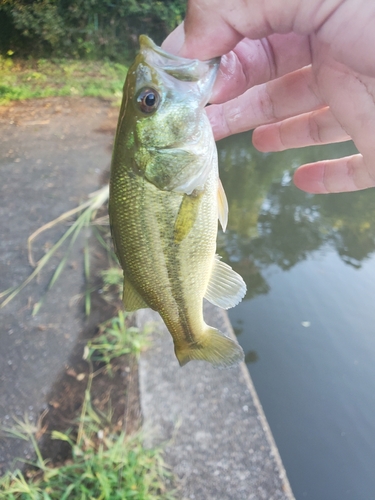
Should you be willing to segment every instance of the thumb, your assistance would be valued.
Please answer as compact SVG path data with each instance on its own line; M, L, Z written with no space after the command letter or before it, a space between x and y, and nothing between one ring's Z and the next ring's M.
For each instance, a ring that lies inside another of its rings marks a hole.
M162 44L162 48L167 51L182 57L205 60L224 55L234 48L244 36L238 32L221 17L217 16L212 12L208 19L206 16L195 17L194 12L190 13L192 9L189 10L185 21L177 27L166 39Z
M161 45L162 49L172 54L181 55L180 52L184 45L185 41L184 22L182 22L175 30L171 32Z

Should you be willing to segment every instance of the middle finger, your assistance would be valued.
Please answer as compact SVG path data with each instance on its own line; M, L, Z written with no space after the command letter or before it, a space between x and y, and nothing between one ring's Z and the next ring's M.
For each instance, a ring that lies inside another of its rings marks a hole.
M216 141L232 134L249 130L261 125L277 122L285 119L322 108L325 104L318 91L310 65L299 70L272 81L251 88L238 97L222 104L208 106L206 110L210 120Z

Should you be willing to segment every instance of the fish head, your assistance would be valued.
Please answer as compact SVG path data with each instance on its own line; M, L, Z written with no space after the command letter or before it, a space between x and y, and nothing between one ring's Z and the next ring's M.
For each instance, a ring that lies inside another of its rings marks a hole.
M160 48L148 36L140 35L140 50L131 69L127 92L133 108L139 139L142 140L147 137L153 143L148 146L167 146L180 142L186 142L194 132L202 112L209 99L215 79L220 59L216 58L208 61L191 60L173 55Z
M139 171L144 171L149 180L162 189L179 189L185 192L191 192L198 182L189 183L187 177L207 176L198 173L203 169L194 162L194 157L202 153L202 143L207 149L207 133L212 135L208 138L213 142L212 133L204 108L209 100L221 58L204 61L182 58L167 52L159 47L147 36L140 35L140 50L128 73L124 88L123 108L120 113L118 135L128 136L128 145L134 149L135 162ZM193 171L187 174L187 166L193 165ZM178 169L184 170L184 174L179 173ZM125 133L121 134L121 127Z

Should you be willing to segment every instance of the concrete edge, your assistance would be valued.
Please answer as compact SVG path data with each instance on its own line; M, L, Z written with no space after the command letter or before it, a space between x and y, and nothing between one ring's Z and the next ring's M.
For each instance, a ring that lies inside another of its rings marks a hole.
M290 484L275 441L270 427L267 420L262 406L249 372L245 363L246 362L241 362L240 366L243 377L253 400L254 405L258 413L258 417L276 463L279 470L279 477L282 483L285 494L289 496L291 500L295 500ZM234 331L228 315L226 311L222 310L221 313L226 324L227 329L231 336L236 339Z
M147 439L148 445L165 444L165 460L182 483L181 499L218 500L282 500L295 500L286 472L250 375L244 362L230 370L216 370L206 363L192 363L181 369L174 356L172 339L159 315L146 308L135 313L136 324L141 327L150 321L155 325L151 347L141 354L139 371L141 408L144 426L151 439ZM209 323L235 339L235 334L226 312L206 303L204 309ZM247 478L240 485L237 478L242 476ZM176 431L176 421L181 423ZM220 469L225 476L218 476Z

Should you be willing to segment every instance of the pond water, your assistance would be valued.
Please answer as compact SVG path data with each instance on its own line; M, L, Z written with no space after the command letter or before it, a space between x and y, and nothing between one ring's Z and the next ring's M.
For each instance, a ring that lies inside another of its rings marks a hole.
M246 281L248 289L246 297L241 304L229 311L231 321L246 355L246 362L272 431L297 500L370 500L375 498L375 190L331 195L310 195L298 190L291 181L293 170L302 163L351 154L356 151L352 143L295 150L273 154L261 154L251 146L251 135L245 134L218 142L221 178L229 201L229 224L226 234L219 233L219 252Z

